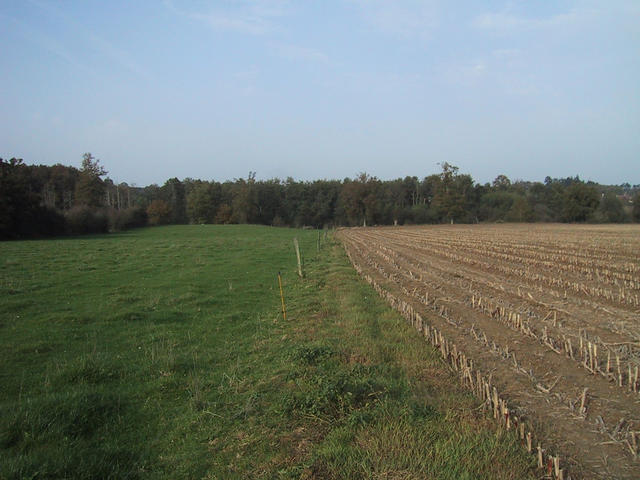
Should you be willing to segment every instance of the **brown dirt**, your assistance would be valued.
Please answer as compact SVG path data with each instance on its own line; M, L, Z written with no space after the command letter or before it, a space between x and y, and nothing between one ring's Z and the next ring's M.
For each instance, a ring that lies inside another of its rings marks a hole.
M640 448L640 385L637 373L640 363L640 226L494 225L474 226L447 226L344 229L337 232L354 264L392 296L410 305L433 327L438 329L472 360L479 371L489 375L513 410L530 425L535 425L536 437L548 452L560 452L563 464L573 478L640 478L640 460L632 452Z

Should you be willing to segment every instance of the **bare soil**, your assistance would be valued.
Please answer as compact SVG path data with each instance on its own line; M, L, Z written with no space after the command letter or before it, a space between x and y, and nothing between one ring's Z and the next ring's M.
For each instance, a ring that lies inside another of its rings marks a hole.
M565 468L572 478L640 478L640 382L638 375L640 362L640 227L635 225L593 226L550 225L450 225L444 226L345 229L337 232L354 264L392 297L407 303L430 325L455 342L457 348L473 361L478 370L488 375L519 418L526 418L546 451L560 453Z

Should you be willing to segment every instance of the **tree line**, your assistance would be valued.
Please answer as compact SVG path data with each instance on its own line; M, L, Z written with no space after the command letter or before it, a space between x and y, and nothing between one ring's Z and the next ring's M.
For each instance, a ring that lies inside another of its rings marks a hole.
M253 171L247 177L225 182L171 178L161 186L155 184L144 187L114 182L100 163L91 153L84 153L80 168L58 164L53 166L27 165L20 159L0 160L0 238L7 239L70 234L103 233L150 225L175 224L247 223L281 226L323 228L335 226L499 222L640 222L640 185L602 185L575 177L559 178L546 177L544 182L514 181L499 174L492 183L481 184L449 163L442 163L440 172L423 177L409 176L392 180L381 180L365 173L341 180L296 181L290 177L286 179L257 180Z

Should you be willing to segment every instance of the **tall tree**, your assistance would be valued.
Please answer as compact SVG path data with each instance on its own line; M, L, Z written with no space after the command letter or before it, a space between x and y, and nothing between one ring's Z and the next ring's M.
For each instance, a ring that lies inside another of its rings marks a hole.
M220 185L207 182L196 181L192 186L187 196L187 213L190 222L198 224L209 224L214 222L220 201Z
M0 157L0 239L26 237L40 235L49 235L60 234L64 228L64 220L56 211L41 205L42 199L39 191L42 187L41 183L34 179L33 170L24 164L22 160L13 158L6 162Z
M442 171L439 176L439 182L437 182L434 194L433 205L443 221L447 221L454 222L467 220L471 212L467 209L468 197L472 192L473 188L473 181L470 175L458 173L459 168L448 163L448 162L441 163Z
M518 222L530 222L533 218L533 211L529 203L525 197L521 195L516 194L512 194L514 197L513 203L509 211L505 217L507 221Z
M257 212L256 213L256 222L265 225L271 225L276 216L280 216L284 194L283 193L283 186L279 179L273 179L256 183L255 190L255 196Z
M604 194L602 199L598 208L598 221L601 221L609 223L621 223L625 221L626 217L622 202L618 198L614 193L610 192Z
M375 205L375 199L372 195L373 186L378 180L374 177L370 177L367 173L363 172L357 176L355 180L345 179L340 192L338 209L344 217L344 222L348 225L354 226L355 225L372 224L373 220Z
M84 153L79 176L76 185L76 194L75 196L76 204L92 207L99 207L105 204L105 184L101 177L108 173L100 164L98 159L94 158L91 153Z
M250 172L247 179L237 179L234 190L232 204L233 216L233 220L238 223L257 223L258 211L257 206L255 172Z
M146 210L148 217L148 221L150 225L161 225L170 223L172 213L170 205L165 201L161 199L157 199L152 201Z
M22 159L11 158L8 162L0 158L0 238L10 238L19 236L22 212L30 210L37 204L38 200L28 188L28 169L23 163Z
M493 189L502 190L508 190L511 186L511 182L509 178L505 175L501 174L494 179L492 186L495 188Z
M182 224L187 223L187 208L185 190L183 183L179 179L174 177L166 181L162 188L164 199L170 207L171 213L170 223L177 224Z
M597 190L592 186L584 183L580 181L576 181L564 190L564 195L563 220L567 222L584 222L592 218L592 216L599 204L599 196Z

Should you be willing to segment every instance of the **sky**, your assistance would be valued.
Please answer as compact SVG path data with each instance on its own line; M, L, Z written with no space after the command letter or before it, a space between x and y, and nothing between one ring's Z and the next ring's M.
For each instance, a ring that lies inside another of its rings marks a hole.
M384 180L413 175L420 178L440 171L439 163L448 162L483 184L504 173L508 178L534 181L571 176L607 184L640 184L640 0L579 1L299 0L245 0L85 1L0 0L0 158L23 158L26 163L80 165L83 152L91 152L109 172L111 179L136 185L161 184L172 177L222 181L246 177L253 171L259 179L292 177L299 180L352 178L362 171Z

